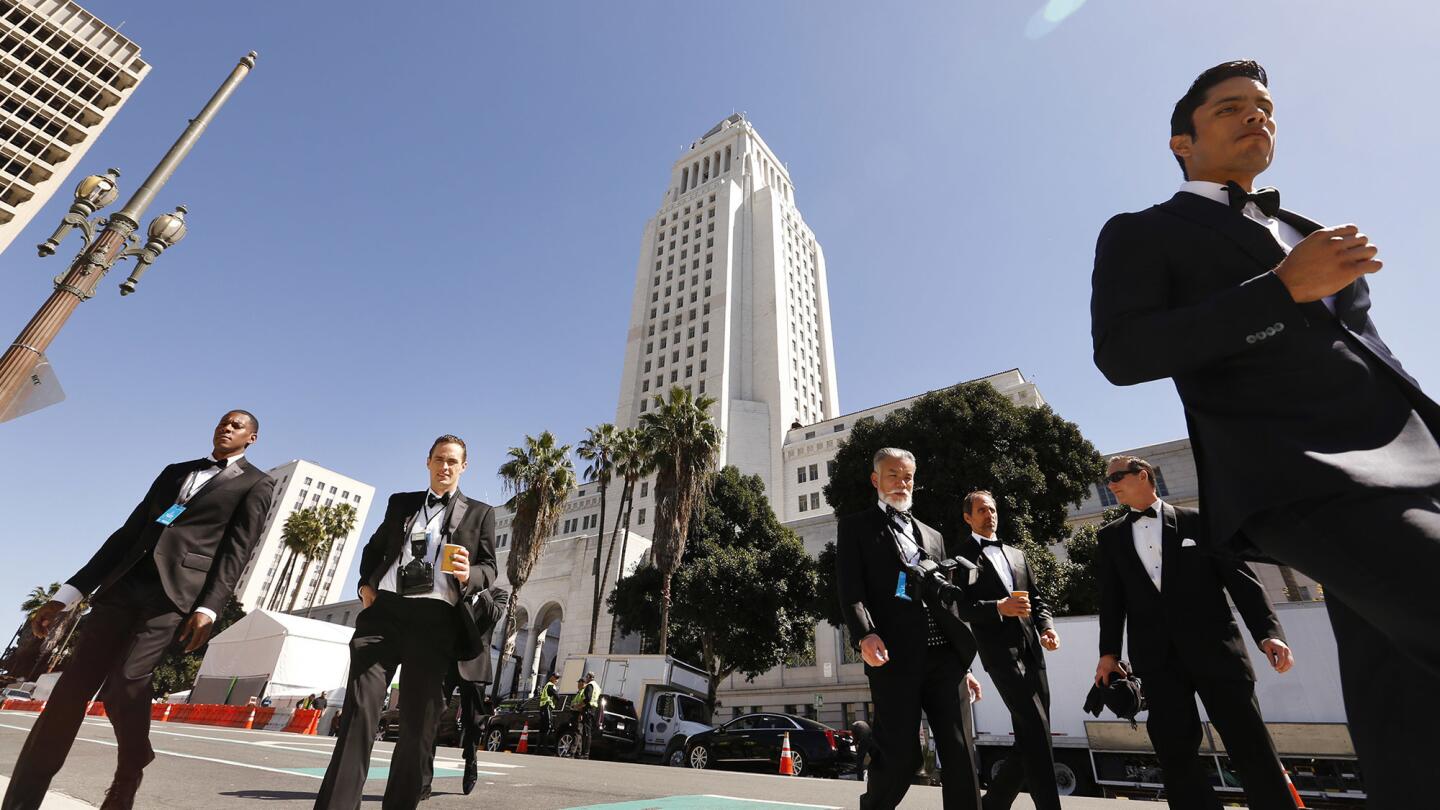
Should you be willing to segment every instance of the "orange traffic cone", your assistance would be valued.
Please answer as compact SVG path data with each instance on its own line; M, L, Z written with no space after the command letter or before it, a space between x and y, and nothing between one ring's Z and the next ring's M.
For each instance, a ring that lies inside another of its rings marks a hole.
M1288 770L1283 770L1285 780L1296 806L1300 810L1305 810L1306 807L1301 796L1291 780Z
M780 756L779 771L780 775L794 776L794 772L793 757L788 732L785 732L783 739L782 748Z
M172 708L172 704L167 703L165 707L164 712L160 719L160 722L167 722L171 712Z
M528 725L528 721L526 721L523 727L521 736L516 749L516 753L528 753L528 736L529 732Z
M243 728L248 730L253 728L254 723L256 716L256 709L252 706L250 709L248 717L244 723Z

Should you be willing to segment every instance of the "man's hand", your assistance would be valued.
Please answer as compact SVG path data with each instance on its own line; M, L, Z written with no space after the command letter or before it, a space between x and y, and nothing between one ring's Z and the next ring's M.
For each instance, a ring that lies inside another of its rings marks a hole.
M359 594L363 608L367 608L372 605L376 598L376 590L367 584L359 586Z
M179 641L186 642L184 650L187 653L193 652L207 642L213 629L213 620L206 614L198 611L191 614L183 625L179 635Z
M47 636L53 625L56 618L65 610L65 606L62 602L51 600L42 605L33 615L31 619L31 629L35 636L41 638Z
M969 698L969 702L974 703L980 701L983 696L983 692L981 684L971 673L966 673L965 683Z
M1292 651L1284 642L1277 639L1267 639L1260 644L1261 648L1266 654L1273 669L1278 673L1285 673L1294 666L1294 659Z
M461 545L452 555L453 574L459 584L463 586L467 584L470 577L470 570L468 550Z
M860 648L863 660L872 667L881 667L889 660L888 651L885 645L878 635L873 632L860 639Z
M1379 271L1383 264L1375 258L1378 250L1354 224L1319 229L1303 239L1273 271L1285 285L1291 296L1298 303L1308 303L1336 294L1361 276Z
M1028 596L1017 597L1013 596L1009 596L999 601L997 607L1002 616L1011 617L1024 617L1030 615L1030 601Z
M1054 629L1048 629L1040 635L1040 642L1045 649L1052 652L1058 650L1060 644L1058 635Z
M1099 660L1096 671L1095 680L1096 685L1103 687L1107 685L1112 675L1123 674L1123 670L1119 667L1119 660L1117 656L1113 655L1102 655Z

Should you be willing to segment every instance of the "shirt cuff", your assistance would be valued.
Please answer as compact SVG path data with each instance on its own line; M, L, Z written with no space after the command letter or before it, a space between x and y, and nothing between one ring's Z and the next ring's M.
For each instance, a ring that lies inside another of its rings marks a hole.
M1281 644L1285 644L1284 640L1274 637L1270 637L1261 641L1261 647L1263 648L1264 643L1269 641L1273 641Z
M59 590L52 596L50 601L56 601L61 602L67 610L72 607L84 597L84 594L70 584L67 583L60 586Z
M212 622L218 619L214 611L205 607L196 607L194 613L203 614L210 618Z

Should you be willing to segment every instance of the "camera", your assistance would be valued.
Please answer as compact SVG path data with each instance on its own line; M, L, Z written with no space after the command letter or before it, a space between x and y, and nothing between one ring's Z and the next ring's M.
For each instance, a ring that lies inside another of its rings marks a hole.
M432 563L425 559L428 549L427 538L422 535L411 540L412 560L399 568L399 588L402 595L413 595L430 593L434 588L434 572Z
M913 599L917 596L926 601L946 605L952 604L964 596L964 589L974 585L978 581L979 567L963 558L951 558L938 561L923 559L913 566L907 565L907 595Z

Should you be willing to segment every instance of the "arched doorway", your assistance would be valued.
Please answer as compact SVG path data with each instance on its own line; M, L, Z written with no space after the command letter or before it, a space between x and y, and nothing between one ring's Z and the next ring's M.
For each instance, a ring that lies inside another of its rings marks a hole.
M527 664L525 668L528 688L534 688L544 676L551 672L559 670L558 651L563 618L563 608L556 602L545 603L538 612L538 620L530 627Z

